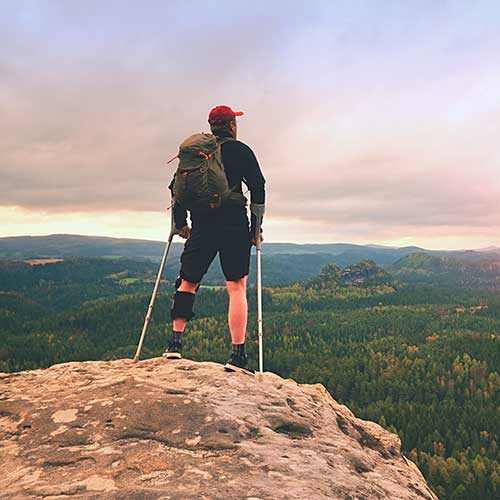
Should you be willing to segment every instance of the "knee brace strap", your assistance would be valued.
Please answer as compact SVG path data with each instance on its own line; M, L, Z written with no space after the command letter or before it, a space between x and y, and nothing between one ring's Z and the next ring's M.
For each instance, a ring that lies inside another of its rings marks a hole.
M171 316L172 320L179 318L185 319L189 321L194 315L193 311L193 307L195 299L195 294L187 292L180 291L176 291L172 302L171 311Z

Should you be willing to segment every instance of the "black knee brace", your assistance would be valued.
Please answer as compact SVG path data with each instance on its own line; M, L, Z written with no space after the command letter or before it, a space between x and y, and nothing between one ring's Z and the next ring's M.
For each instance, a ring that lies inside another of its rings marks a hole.
M172 302L171 311L171 316L172 320L179 318L185 319L189 321L194 315L193 311L193 307L195 299L195 294L188 292L176 291Z

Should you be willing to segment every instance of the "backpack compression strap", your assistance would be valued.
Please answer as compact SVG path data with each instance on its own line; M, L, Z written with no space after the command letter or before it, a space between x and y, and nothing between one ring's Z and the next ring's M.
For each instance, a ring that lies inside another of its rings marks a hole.
M227 199L227 201L240 205L245 205L247 201L244 195L234 191L239 186L235 185L230 187ZM219 144L219 147L226 142L235 141L234 137L216 137ZM222 163L223 166L223 162Z

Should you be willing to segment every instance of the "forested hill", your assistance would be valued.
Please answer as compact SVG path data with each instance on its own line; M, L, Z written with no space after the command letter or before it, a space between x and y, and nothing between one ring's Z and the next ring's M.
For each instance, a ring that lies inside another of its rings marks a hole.
M497 288L500 284L500 256L486 258L470 261L449 256L439 257L420 252L406 255L387 268L395 277L402 281L416 283L464 284L472 286L491 286Z
M68 257L102 257L149 258L155 260L160 260L166 242L146 240L61 234L46 236L25 236L0 238L0 258L11 259L22 259ZM286 254L291 255L329 255L330 259L343 267L367 259L384 266L392 264L405 255L420 252L439 257L449 256L468 261L474 261L498 257L500 250L495 247L477 251L436 251L415 247L385 247L374 245L358 245L342 243L330 244L309 244L273 243L265 242L265 253L270 256ZM174 242L171 250L173 258L179 257L183 244L180 238Z
M334 264L340 268L349 267L363 261L370 261L383 268L399 281L433 283L464 283L481 286L486 283L491 286L497 286L496 277L500 272L496 263L500 262L500 255L494 246L478 251L432 251L414 247L382 247L374 245L330 244L298 244L265 242L263 254L263 270L265 283L269 286L286 285L307 280L316 276L325 265ZM165 247L165 243L156 241L67 235L50 235L52 236L0 238L0 259L21 261L31 259L61 259L73 263L60 266L68 271L76 259L106 258L146 262L145 266L154 273ZM178 275L179 259L183 244L181 238L173 243L164 274L165 279L172 280ZM203 282L208 285L221 285L224 281L217 258ZM254 262L252 258L252 268L249 279L250 283L255 283ZM37 270L34 274L46 272Z
M268 286L282 286L303 282L312 287L345 286L392 284L394 282L451 285L464 285L478 287L500 288L500 256L476 261L469 261L452 257L439 257L421 253L410 254L383 268L374 261L368 259L341 266L342 258L325 253L300 254L296 253L270 254L266 252L263 256L263 273L264 283ZM17 289L29 286L37 286L45 282L79 286L105 279L105 283L132 284L146 284L154 280L158 270L158 262L141 258L137 259L127 258L63 257L65 258L14 260L0 259L0 290L10 287ZM223 285L225 281L217 258L203 281L205 285ZM179 255L170 255L163 276L168 283L174 281L179 271ZM249 284L255 284L255 262L252 258Z
M315 263L318 269L307 278L286 286L270 286L266 277L264 291L264 357L265 369L302 383L322 383L337 400L346 405L362 418L377 422L400 436L404 452L415 461L441 500L498 500L500 496L500 300L498 291L479 283L469 286L450 281L423 283L409 283L393 276L374 262L364 261L342 267L326 254L324 264ZM3 262L0 271L0 371L10 372L45 367L59 362L131 358L135 351L152 290L158 264L127 259L66 258L52 263ZM185 357L195 360L225 362L231 346L227 324L227 294L224 288L203 286L198 293L195 305L195 319L189 323L185 337ZM160 356L166 344L170 326L169 312L173 288L171 283L163 283L156 304L150 329L144 344L144 357ZM257 358L255 288L250 287L248 293L250 312L247 344L253 368ZM296 255L270 255L283 263L282 270L295 275L297 265L289 264ZM273 266L266 260L263 269L273 272Z
M374 262L369 260L365 260L358 263L346 267L342 270L334 263L323 267L320 272L319 275L307 281L306 286L318 289L332 287L362 287L384 285L392 285L394 281L391 276Z

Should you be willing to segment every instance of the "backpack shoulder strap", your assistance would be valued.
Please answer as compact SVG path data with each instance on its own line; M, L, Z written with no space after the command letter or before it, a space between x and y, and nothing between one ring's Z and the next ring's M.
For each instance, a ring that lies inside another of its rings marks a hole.
M217 140L220 145L221 145L226 142L232 141L236 140L234 138L230 137L217 137Z

